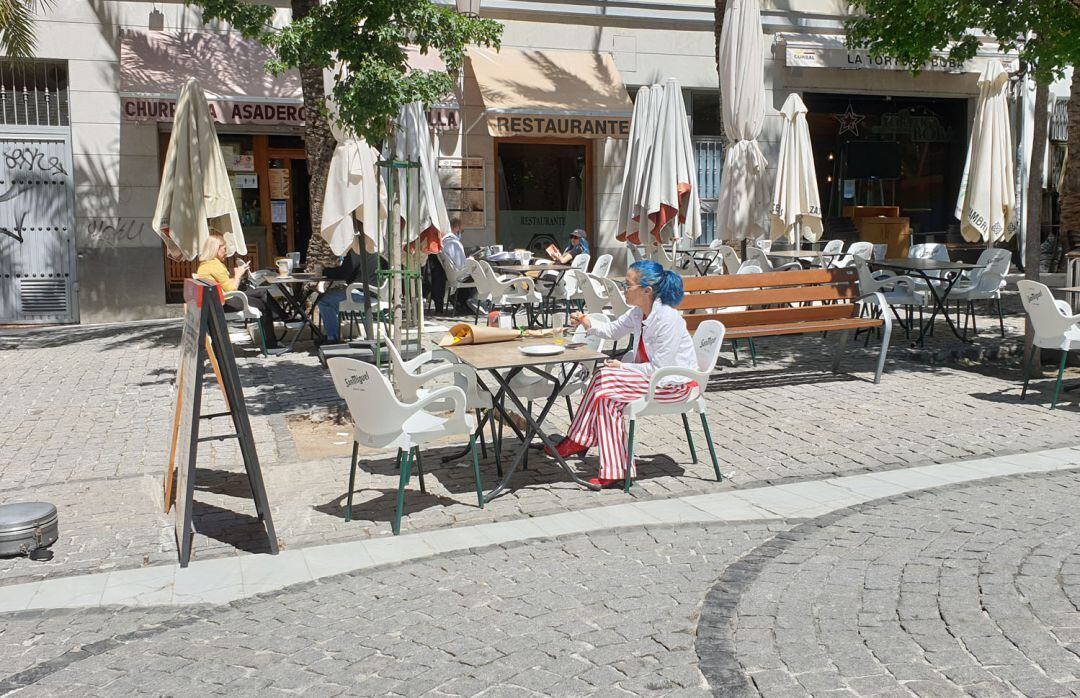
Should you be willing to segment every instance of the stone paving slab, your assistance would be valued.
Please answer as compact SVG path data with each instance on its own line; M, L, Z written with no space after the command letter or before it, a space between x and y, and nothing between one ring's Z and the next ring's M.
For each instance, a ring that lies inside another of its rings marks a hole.
M285 693L399 696L748 696L995 695L1064 696L1078 693L1080 580L1079 515L1074 502L1080 471L1071 470L980 479L858 505L809 520L730 524L717 522L641 525L427 556L322 579L224 604L171 607L43 610L4 614L0 645L0 693L18 691L20 695L196 695Z
M759 342L760 365L725 365L707 391L712 431L726 482L715 483L700 427L693 426L700 462L693 464L677 418L655 418L638 425L639 480L629 497L618 491L589 493L566 481L560 471L536 456L529 471L517 473L510 491L481 510L475 504L471 471L463 463L437 464L447 448L426 453L428 495L409 487L403 531L416 532L541 516L630 501L642 501L1066 446L1080 442L1075 400L1048 411L1048 381L1042 381L1027 402L1019 402L1019 373L958 366L928 366L900 359L892 360L881 386L870 383L877 350L852 343L838 376L828 372L828 344L817 336ZM174 321L29 332L0 339L0 408L0 481L0 502L43 498L59 506L62 536L53 561L0 560L0 584L169 564L176 560L171 518L162 513L160 500L172 406L169 384L175 367L178 324ZM240 367L279 539L286 550L388 536L397 480L389 453L364 457L355 495L355 522L344 522L343 508L348 471L348 458L309 459L296 448L284 417L336 409L339 403L326 373L311 354L294 353L279 357L241 356ZM210 442L202 450L196 498L194 558L200 560L265 551L267 545L250 501L237 447L231 442ZM547 423L555 433L565 429L568 421L564 405L555 406ZM487 487L497 481L491 454L481 466ZM595 474L595 455L576 463L585 477ZM210 411L221 407L212 383L206 393ZM210 422L211 433L223 433L227 426Z

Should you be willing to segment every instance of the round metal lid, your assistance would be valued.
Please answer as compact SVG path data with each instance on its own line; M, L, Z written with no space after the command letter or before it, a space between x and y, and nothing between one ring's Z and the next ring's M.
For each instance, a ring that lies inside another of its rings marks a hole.
M50 503L40 502L20 502L0 505L0 531L15 529L22 529L39 521L56 516L57 512L56 507Z

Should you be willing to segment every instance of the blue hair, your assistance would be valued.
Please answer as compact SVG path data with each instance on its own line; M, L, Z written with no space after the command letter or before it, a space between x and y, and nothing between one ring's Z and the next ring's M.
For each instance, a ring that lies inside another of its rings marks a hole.
M674 307L680 303L685 294L681 276L674 271L666 270L657 262L650 260L642 260L631 265L629 269L637 272L640 286L652 288L654 298L658 299L665 305Z

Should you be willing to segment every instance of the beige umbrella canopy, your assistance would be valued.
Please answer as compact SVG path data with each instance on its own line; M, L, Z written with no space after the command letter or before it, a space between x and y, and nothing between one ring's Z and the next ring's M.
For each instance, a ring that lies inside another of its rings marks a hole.
M397 180L396 195L401 205L401 216L412 222L412 230L404 231L404 240L406 244L418 243L421 253L432 254L441 252L441 237L451 229L438 174L436 148L423 106L419 101L403 106L394 126L392 137L392 151L395 160L417 162L420 168L411 170L395 169Z
M379 192L378 152L363 140L355 138L338 143L330 165L325 192L320 232L335 255L343 255L351 248L360 253L353 223L354 218L362 224L367 251L374 252L378 247L377 242L386 217L385 203Z
M628 240L635 244L640 244L639 226L641 219L644 171L650 145L647 136L650 108L654 93L659 91L658 87L643 86L638 91L634 101L634 107L624 163L624 173L616 238L623 242Z
M1013 163L1007 97L1008 76L998 60L991 59L985 66L978 81L980 93L955 215L961 221L961 233L968 242L985 242L989 246L1009 240L1015 233L1015 195L1013 187Z
M719 73L723 102L724 131L732 145L726 150L717 207L717 233L724 239L732 240L759 237L765 233L764 221L768 200L766 174L767 162L756 141L763 125L765 104L764 79L764 38L761 26L758 0L728 0L719 48Z
M174 127L167 150L152 226L164 241L169 255L175 259L194 260L199 254L212 226L224 234L228 254L246 253L247 249L229 178L204 93L195 78L189 78L180 91L176 107Z
M789 243L796 243L800 240L814 242L820 239L823 233L820 203L815 167L806 117L807 109L800 97L794 93L789 95L780 112L784 120L776 176L776 184L770 216L772 239L787 236Z
M668 78L664 83L652 148L647 166L648 189L645 198L645 210L651 223L651 232L655 242L660 243L667 239L695 239L701 234L700 211L696 182L697 178L688 120L680 86L674 78Z

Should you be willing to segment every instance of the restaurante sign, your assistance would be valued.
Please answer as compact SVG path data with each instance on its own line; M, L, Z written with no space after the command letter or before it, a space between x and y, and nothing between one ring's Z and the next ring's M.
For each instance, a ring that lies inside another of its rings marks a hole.
M488 120L489 134L494 137L526 136L539 137L614 138L628 138L630 127L630 116L580 116L576 115L560 116L534 115L491 115Z
M219 100L207 102L214 122L221 124L249 124L302 126L304 122L304 108L302 104L287 104ZM176 99L130 97L122 99L122 114L126 121L145 121L170 122L174 120L176 108Z

